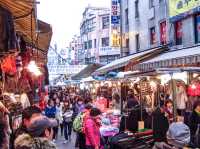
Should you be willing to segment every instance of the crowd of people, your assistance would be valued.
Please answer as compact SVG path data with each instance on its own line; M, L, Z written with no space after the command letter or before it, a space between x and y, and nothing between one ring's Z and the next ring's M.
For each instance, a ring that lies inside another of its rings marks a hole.
M102 140L102 137L100 133L100 127L102 123L102 110L95 105L88 94L86 95L77 94L76 92L70 92L60 89L58 90L53 90L49 93L49 97L42 100L37 104L31 106L23 110L22 115L22 122L19 128L12 133L9 129L9 125L5 119L8 118L9 112L4 105L0 105L0 149L51 149L56 149L56 140L58 140L60 136L64 137L63 145L71 141L72 137L72 133L76 133L76 142L74 146L80 149L104 149L105 144ZM182 148L185 146L190 146L195 145L199 147L200 141L200 100L197 100L194 104L193 111L188 121L179 119L177 122L174 122L175 118L174 117L173 103L171 100L161 99L160 106L152 113L153 117L153 126L152 126L155 140L154 149L175 148ZM125 109L132 109L140 105L139 99L131 94L129 94ZM116 109L120 109L119 99L119 95L114 95L113 100L109 105ZM136 118L132 122L128 122L130 126L127 130L135 131L134 125Z

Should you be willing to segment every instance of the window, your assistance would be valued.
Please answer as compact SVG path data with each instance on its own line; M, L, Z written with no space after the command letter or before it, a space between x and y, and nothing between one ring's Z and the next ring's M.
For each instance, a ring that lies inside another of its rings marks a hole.
M150 44L152 45L156 43L156 34L155 27L151 27L153 28L150 28Z
M109 16L105 16L107 17L102 17L102 29L106 29L109 28L109 22L110 20Z
M97 43L95 38L94 40L94 48L98 47L97 46Z
M162 22L160 24L160 41L161 45L165 45L167 42L166 29L166 21Z
M196 16L195 19L195 39L196 43L200 43L200 14Z
M86 51L87 47L87 42L84 42L84 48Z
M92 47L92 40L89 40L88 43L88 49L91 49Z
M159 3L164 3L164 0L159 0Z
M129 39L126 39L126 48L129 48Z
M136 34L135 37L136 46L136 50L137 52L140 48L140 43L139 34Z
M125 9L125 24L128 25L129 24L128 13L128 9L129 8Z
M139 3L139 0L136 0L135 3L135 18L139 18L139 5L138 7Z
M109 45L109 37L105 37L107 38L102 38L102 47L110 46Z
M182 21L179 21L175 23L175 33L176 45L181 45L182 43L183 32L182 29Z
M149 0L149 8L152 8L154 5L154 0Z

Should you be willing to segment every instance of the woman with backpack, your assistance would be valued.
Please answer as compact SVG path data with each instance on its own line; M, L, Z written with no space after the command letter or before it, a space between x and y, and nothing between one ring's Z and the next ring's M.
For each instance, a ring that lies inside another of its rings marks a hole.
M72 118L73 112L71 108L70 107L70 102L67 100L66 99L63 103L63 121L64 131L64 135L65 139L64 144L68 142L68 140L71 141L72 124Z
M101 117L100 119L101 111L97 108L92 108L90 112L90 115L89 116L84 123L84 127L86 142L86 148L89 149L100 149L101 144L100 143L100 131Z

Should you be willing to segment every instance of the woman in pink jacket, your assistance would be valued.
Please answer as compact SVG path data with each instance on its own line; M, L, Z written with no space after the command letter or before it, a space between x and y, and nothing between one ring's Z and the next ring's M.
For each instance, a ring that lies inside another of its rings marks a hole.
M101 120L100 118L101 112L100 110L96 108L92 108L90 112L90 116L86 119L84 126L85 131L86 143L86 148L89 149L100 149L100 129L99 131Z

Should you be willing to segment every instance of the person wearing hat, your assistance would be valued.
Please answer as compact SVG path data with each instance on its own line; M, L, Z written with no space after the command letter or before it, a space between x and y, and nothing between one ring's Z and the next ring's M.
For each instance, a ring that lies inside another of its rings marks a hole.
M156 142L153 148L154 149L163 149L167 148L172 149L181 149L188 146L190 143L190 131L189 127L182 122L174 122L176 123L172 123L169 128L167 132L167 143L163 142L157 143Z
M55 144L51 141L53 137L53 132L52 128L57 126L58 124L56 120L54 120L50 119L45 116L41 116L33 119L32 120L30 125L27 129L28 133L25 133L19 136L18 137L15 141L15 149L25 149L23 148L30 149L39 149L43 148L52 149L56 149L56 148Z

